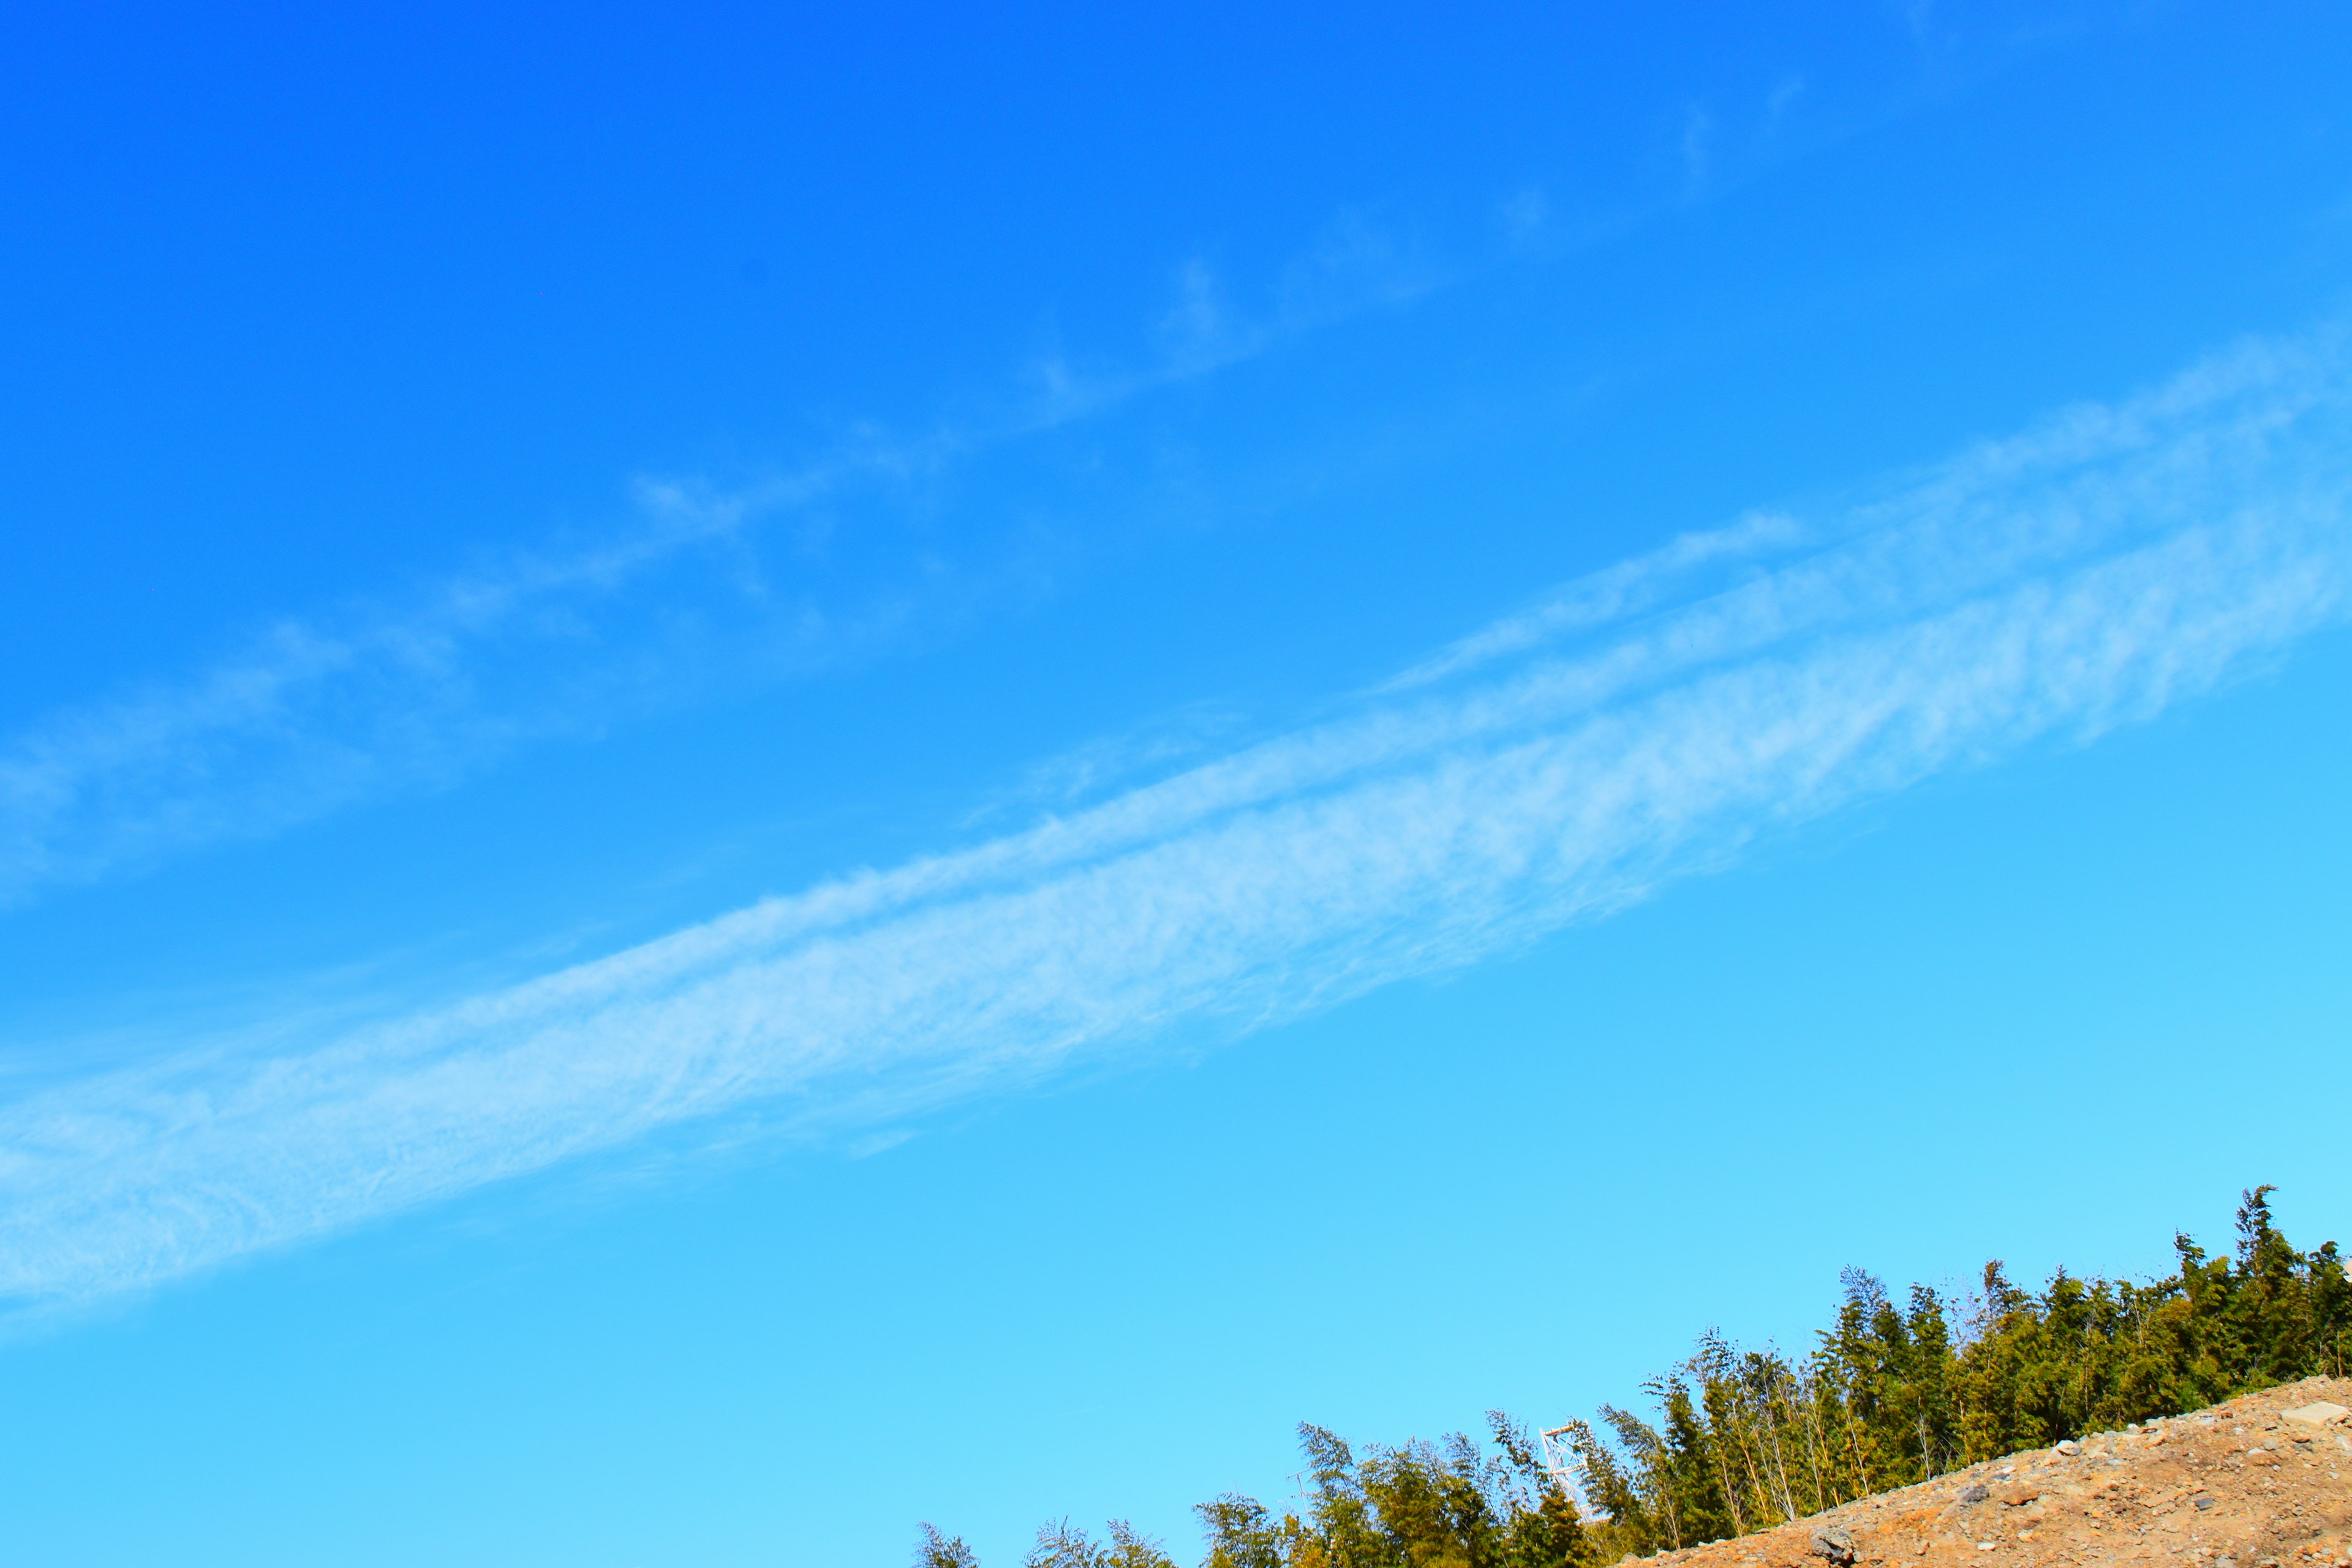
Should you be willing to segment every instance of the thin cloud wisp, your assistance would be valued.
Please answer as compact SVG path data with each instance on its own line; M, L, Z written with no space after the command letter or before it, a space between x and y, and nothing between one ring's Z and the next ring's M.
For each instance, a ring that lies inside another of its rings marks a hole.
M727 1113L803 1137L869 1131L973 1093L1000 1091L1181 1032L1231 1037L1408 977L1462 968L1730 860L1754 841L1946 771L1993 763L2038 742L2083 742L2256 669L2344 616L2352 589L2352 383L2339 335L2245 347L2132 403L2080 410L1919 475L1836 517L1754 519L1588 579L1433 656L1321 721L1016 833L759 904L641 947L456 1006L291 1048L152 1066L55 1087L0 1108L0 1293L21 1304L69 1302L139 1288Z

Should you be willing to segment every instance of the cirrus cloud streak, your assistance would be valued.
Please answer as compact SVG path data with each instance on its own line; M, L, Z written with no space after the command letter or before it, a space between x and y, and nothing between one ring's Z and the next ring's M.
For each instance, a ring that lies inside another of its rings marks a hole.
M2075 410L1821 518L1755 517L1583 580L1346 702L1332 717L1018 832L770 900L640 947L453 1006L295 1046L215 1052L54 1086L0 1108L0 1292L22 1304L73 1301L140 1288L670 1130L742 1114L798 1135L866 1130L1184 1032L1232 1037L1410 976L1462 968L1726 862L1755 840L1939 773L2137 721L2273 660L2352 604L2352 384L2339 332L2242 348L2128 404Z

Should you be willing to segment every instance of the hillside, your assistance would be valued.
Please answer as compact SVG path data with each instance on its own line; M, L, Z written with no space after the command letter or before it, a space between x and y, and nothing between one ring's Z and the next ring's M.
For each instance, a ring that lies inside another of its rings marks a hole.
M2204 1568L2305 1568L2352 1563L2352 1432L2342 1411L2352 1406L2352 1380L2314 1378L2227 1401L2200 1413L2012 1455L1759 1532L1641 1560L1662 1568L1797 1568L1980 1563L1990 1566L2178 1562Z
M1353 1446L1328 1428L1302 1423L1297 1493L1276 1507L1234 1491L1197 1505L1208 1568L1590 1568L1623 1562L1700 1568L1799 1568L2176 1562L2187 1568L2352 1568L2352 1433L2341 1407L2352 1407L2352 1283L2335 1241L2305 1252L2278 1230L2264 1185L2242 1194L2232 1255L2216 1256L2176 1234L2177 1273L2137 1280L2054 1273L2040 1291L2021 1287L1990 1261L1979 1291L1957 1296L1916 1284L1903 1301L1866 1270L1847 1269L1837 1311L1801 1355L1706 1333L1693 1354L1642 1384L1654 1415L1612 1405L1537 1434L1499 1411L1487 1411L1491 1447L1457 1432L1436 1440ZM1025 1568L1176 1568L1162 1545L1115 1520L1106 1547L1064 1519L1041 1529ZM916 1559L922 1568L977 1568L977 1556L962 1540L924 1524Z

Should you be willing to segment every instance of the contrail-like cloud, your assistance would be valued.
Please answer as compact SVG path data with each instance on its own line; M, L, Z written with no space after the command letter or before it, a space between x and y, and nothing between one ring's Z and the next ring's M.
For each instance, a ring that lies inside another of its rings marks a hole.
M752 513L790 508L838 482L824 468L778 483L752 500L697 498L678 485L641 484L638 524L595 544L524 553L436 583L404 604L278 621L206 669L50 715L0 741L0 909L25 903L53 886L91 882L215 844L261 837L357 805L457 782L532 741L579 731L661 700L644 689L646 663L685 664L679 648L604 650L647 581L731 566ZM785 666L819 664L874 637L889 617L889 603L822 606L804 595L783 605L764 605L766 658Z
M149 1285L673 1128L730 1113L801 1134L869 1129L1183 1031L1232 1037L1405 977L1462 967L1726 861L1753 840L1952 768L1988 763L2040 742L2081 742L2263 666L2352 605L2352 356L2334 331L2237 350L2132 403L2076 410L1820 519L1756 517L1580 582L1360 696L1329 719L1015 834L762 903L649 944L454 1006L295 1047L214 1054L58 1086L0 1109L0 1292L22 1303L68 1301Z
M1154 359L1136 366L1076 365L1049 354L982 409L909 436L860 427L799 468L731 492L685 480L639 480L635 518L596 541L521 551L429 584L403 602L278 620L209 667L47 715L0 740L0 910L28 903L54 887L102 881L219 844L260 839L344 810L457 784L541 742L587 733L696 700L709 690L792 679L875 656L1022 579L1003 544L977 547L980 561L944 562L934 545L863 542L877 583L850 588L761 537L801 513L859 504L871 512L979 456L1109 414L1157 390L1218 372L1337 321L1407 301L1443 284L1443 272L1392 253L1378 233L1353 225L1286 268L1282 309L1266 320L1245 321L1223 307L1205 267L1185 269Z

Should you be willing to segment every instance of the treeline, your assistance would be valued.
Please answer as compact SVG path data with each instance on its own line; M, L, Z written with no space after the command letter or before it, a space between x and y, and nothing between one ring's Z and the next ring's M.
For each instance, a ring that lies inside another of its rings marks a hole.
M2318 1373L2342 1376L2352 1344L2352 1289L2336 1243L2299 1252L2274 1226L2266 1185L2243 1194L2233 1255L2215 1258L2178 1234L2176 1275L2149 1284L2057 1275L2037 1292L2014 1285L1998 1261L1986 1266L1979 1291L1955 1301L1917 1285L1898 1303L1876 1278L1850 1269L1836 1318L1802 1356L1741 1347L1711 1331L1689 1357L1643 1386L1654 1417L1611 1405L1550 1434L1574 1459L1549 1467L1538 1438L1497 1411L1488 1413L1488 1445L1461 1436L1356 1452L1332 1432L1303 1424L1307 1494L1279 1512L1235 1493L1196 1507L1209 1549L1202 1568L1577 1568L1747 1533L2017 1450L2201 1406ZM1161 1545L1116 1521L1100 1544L1066 1521L1042 1530L1024 1568L1177 1568ZM918 1568L978 1568L970 1548L925 1524Z

